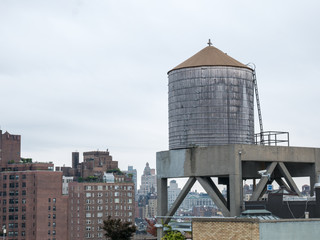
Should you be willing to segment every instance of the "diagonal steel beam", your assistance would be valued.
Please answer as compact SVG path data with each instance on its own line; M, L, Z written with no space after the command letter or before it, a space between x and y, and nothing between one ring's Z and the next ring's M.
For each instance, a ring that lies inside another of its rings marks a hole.
M283 175L292 191L296 192L299 196L303 196L302 195L294 181L288 170L283 162L279 162L279 169L282 175Z
M226 205L226 201L225 200L221 200L221 196L222 196L219 190L215 185L213 181L212 181L210 177L196 177L196 178L201 185L211 198L213 201L222 212L225 218L230 216L230 212ZM216 187L213 187L214 186Z
M214 191L222 202L223 202L224 205L227 206L227 202L223 195L222 195L220 191L217 187L215 183L212 181L211 177L208 177L206 178L209 184Z
M275 180L278 184L280 187L285 187L286 190L290 190L290 188L285 181L281 178L276 178Z
M166 217L164 220L164 224L168 224L170 220L170 217L174 215L174 214L177 210L187 195L190 191L192 187L196 181L196 178L192 177L190 177L187 182L184 186L177 198L170 209L166 215Z
M250 199L250 201L257 201L263 192L264 188L265 190L266 184L267 184L269 180L267 176L262 176L260 180ZM268 166L266 174L270 176L273 172L276 166L277 166L277 162L273 162Z

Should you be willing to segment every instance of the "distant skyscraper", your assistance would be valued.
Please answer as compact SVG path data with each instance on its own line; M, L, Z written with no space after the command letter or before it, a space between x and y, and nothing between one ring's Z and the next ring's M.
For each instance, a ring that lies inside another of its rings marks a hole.
M137 170L132 167L134 166L128 166L128 170L123 172L127 173L125 174L130 174L132 175L132 179L134 183L135 187L135 197L137 200Z
M174 202L181 191L181 188L178 188L178 185L176 181L171 179L170 184L168 188L168 208L170 208Z
M155 169L151 169L148 162L147 164L146 162L146 166L145 168L142 176L141 177L141 183L138 195L146 195L149 193L156 193L157 191L156 177L155 173Z

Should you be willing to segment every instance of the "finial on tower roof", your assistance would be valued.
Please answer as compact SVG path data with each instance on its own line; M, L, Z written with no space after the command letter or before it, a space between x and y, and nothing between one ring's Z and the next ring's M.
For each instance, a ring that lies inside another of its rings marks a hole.
M212 46L211 40L210 38L207 44L209 45L207 46Z

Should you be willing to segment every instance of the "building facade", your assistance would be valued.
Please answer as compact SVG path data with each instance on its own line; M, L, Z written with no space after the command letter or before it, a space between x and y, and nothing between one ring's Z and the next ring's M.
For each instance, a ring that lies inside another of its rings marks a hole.
M179 194L180 194L181 190L181 188L179 188L177 183L176 180L171 180L168 188L168 206L169 210L170 208L176 199Z
M141 183L138 195L146 195L149 193L156 193L157 191L157 187L155 169L150 169L149 163L146 163L146 167L145 168L142 176L141 177Z
M67 224L67 197L62 195L62 172L53 172L53 163L33 163L32 159L21 158L20 153L21 138L20 135L12 135L7 132L4 133L0 130L0 203L0 226L6 230L6 240L24 240L33 239L38 240L42 239L51 240L64 239L68 233Z
M0 169L2 170L9 164L15 163L19 163L21 159L20 155L21 149L21 136L19 135L13 135L7 132L6 132L2 134L2 130L0 130Z
M134 166L128 166L128 170L126 171L122 171L128 175L131 174L132 176L132 181L134 182L135 186L135 199L137 199L137 170L132 167Z
M56 171L62 171L64 176L73 176L75 180L79 179L77 178L86 179L90 177L95 177L102 180L104 172L112 170L118 170L118 162L113 160L108 150L104 151L92 151L83 153L83 162L79 163L79 152L72 152L72 167L56 167Z
M212 200L208 194L204 193L193 192L189 192L185 199L184 200L181 205L181 208L186 209L193 209L193 207L206 206L215 206L214 202Z
M51 240L64 239L67 234L67 197L62 195L62 173L50 171L6 171L0 173L1 184L0 185L0 225L5 227L7 232L6 240L11 240L46 239Z
M129 221L134 223L135 208L134 193L134 184L131 182L118 182L110 183L98 182L94 183L90 182L71 182L69 185L69 210L68 214L69 218L69 239L76 240L91 238L99 240L104 239L103 224L103 220L107 219L109 215L113 218L119 218L124 221Z

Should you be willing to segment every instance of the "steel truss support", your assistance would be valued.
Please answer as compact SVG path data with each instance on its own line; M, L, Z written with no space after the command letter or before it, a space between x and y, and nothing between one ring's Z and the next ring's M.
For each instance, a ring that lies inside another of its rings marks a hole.
M282 175L283 175L292 191L296 192L299 196L303 196L302 195L294 181L288 170L283 162L279 162L278 164L279 168L280 171Z
M213 201L222 212L225 218L230 216L230 212L228 208L227 207L227 203L226 201L217 187L210 177L198 177L196 178L201 185L211 198Z
M196 178L192 177L190 177L187 182L184 186L177 198L170 209L166 215L166 217L164 220L164 224L168 224L170 221L170 217L172 217L179 207L187 195L190 191L192 187L196 181Z
M269 180L268 176L272 176L271 175L275 169L278 163L276 162L272 162L268 167L265 176L262 177L259 182L256 188L252 194L251 199L249 200L253 201L257 201L260 197L264 191L265 187Z

